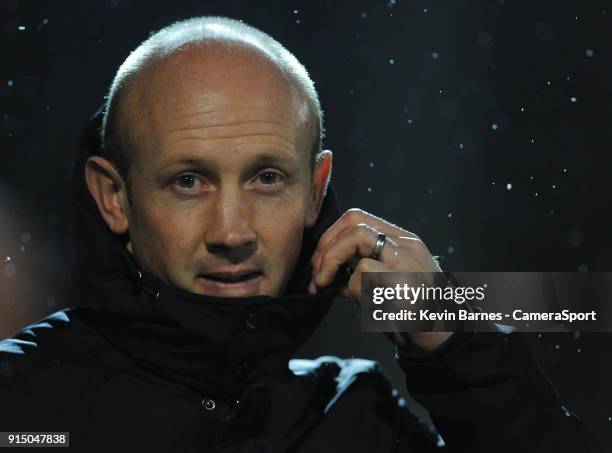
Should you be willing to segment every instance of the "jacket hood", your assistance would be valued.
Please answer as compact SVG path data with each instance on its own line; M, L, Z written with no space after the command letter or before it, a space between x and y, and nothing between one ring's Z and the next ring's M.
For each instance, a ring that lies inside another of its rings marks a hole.
M316 328L327 313L344 275L342 271L336 283L313 296L306 293L311 274L310 259L320 237L341 215L333 187L328 188L318 221L313 228L305 229L301 253L293 275L285 293L279 297L262 296L231 298L200 295L167 285L141 269L132 254L127 251L121 238L112 233L102 218L85 182L84 171L87 158L92 155L107 157L101 147L99 135L102 113L100 109L84 128L72 174L74 233L75 292L74 307L103 333L116 347L151 371L167 379L178 380L208 393L225 394L234 392L238 383L286 372L288 359Z

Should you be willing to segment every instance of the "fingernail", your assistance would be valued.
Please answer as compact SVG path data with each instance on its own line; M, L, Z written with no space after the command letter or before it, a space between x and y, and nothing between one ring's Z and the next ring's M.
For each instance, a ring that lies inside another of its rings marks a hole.
M308 292L313 295L316 294L316 286L312 280L311 281L308 288Z

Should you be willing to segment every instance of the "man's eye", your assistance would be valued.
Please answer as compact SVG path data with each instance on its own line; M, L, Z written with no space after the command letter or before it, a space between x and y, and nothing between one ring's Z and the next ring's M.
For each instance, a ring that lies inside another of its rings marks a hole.
M258 180L264 184L265 185L272 185L278 183L282 179L281 175L275 172L269 171L264 171L266 172L262 172L258 177Z
M197 184L201 182L197 176L190 174L183 174L185 175L180 175L176 180L176 184L182 189L193 189Z

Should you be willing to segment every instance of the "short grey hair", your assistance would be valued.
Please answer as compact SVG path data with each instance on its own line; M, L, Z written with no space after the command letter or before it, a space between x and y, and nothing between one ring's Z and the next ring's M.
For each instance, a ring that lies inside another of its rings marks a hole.
M324 135L323 114L316 89L306 69L291 52L270 36L260 30L241 21L224 17L202 16L176 22L153 34L130 53L115 75L106 98L106 107L104 111L101 132L102 144L106 154L129 186L129 178L132 142L122 135L121 121L126 109L126 99L133 82L144 69L187 45L213 43L232 45L240 45L256 49L272 61L290 82L293 88L302 99L306 101L308 113L297 112L304 127L311 128L314 132L311 138L310 159L310 169L314 168L316 157L321 152Z

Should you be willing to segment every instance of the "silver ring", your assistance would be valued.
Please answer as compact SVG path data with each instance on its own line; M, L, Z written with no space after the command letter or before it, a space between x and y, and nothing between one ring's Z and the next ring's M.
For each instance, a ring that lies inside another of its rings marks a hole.
M380 257L381 253L386 241L386 235L383 233L379 233L377 237L377 241L373 252L370 257L372 259L378 260Z

